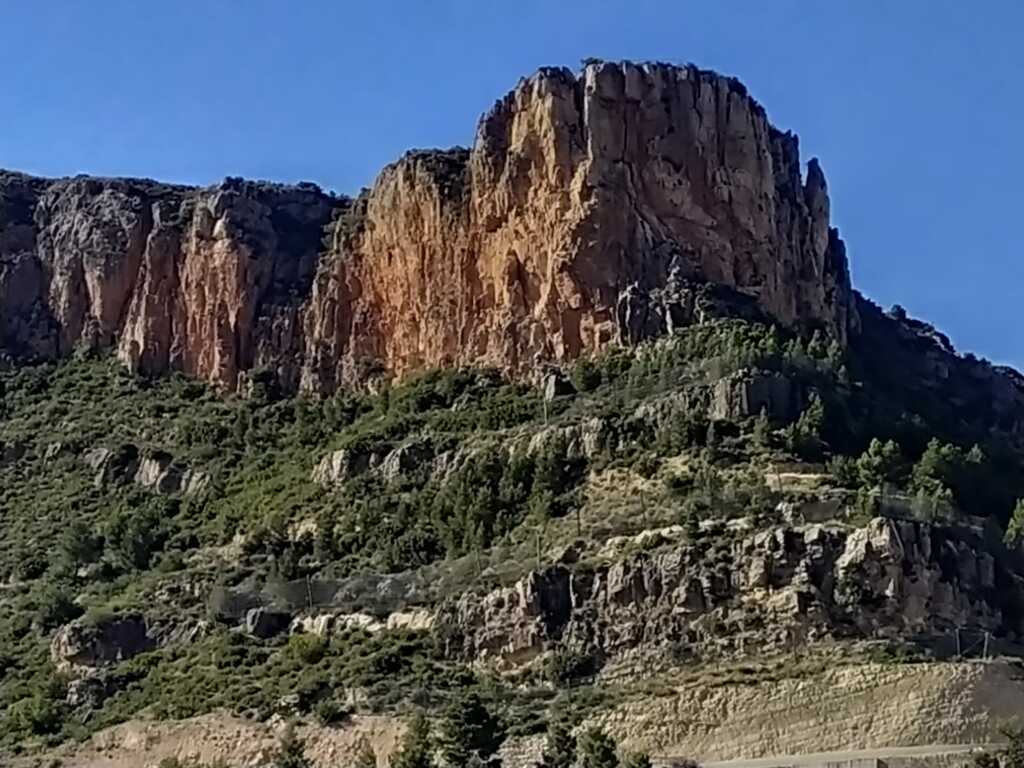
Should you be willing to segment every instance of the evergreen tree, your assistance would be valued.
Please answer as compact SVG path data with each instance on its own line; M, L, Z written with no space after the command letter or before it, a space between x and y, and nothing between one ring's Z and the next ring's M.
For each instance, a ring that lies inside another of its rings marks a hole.
M440 726L439 743L440 753L444 764L453 768L463 768L475 757L482 763L487 763L496 753L505 739L505 730L499 719L491 713L477 692L470 691L459 694L445 711Z
M399 750L391 761L391 768L433 768L434 765L431 754L430 728L427 719L421 714L417 714L410 723L404 736Z
M577 746L579 757L579 768L617 768L618 762L616 751L616 743L606 732L599 728L590 728L582 733L578 739Z
M828 349L823 336L819 330L815 330L812 335L808 347L808 352L809 356L816 360L825 360L827 357Z
M576 741L572 734L571 724L567 718L562 715L551 720L548 727L546 741L542 754L541 768L572 768L576 759Z
M858 471L857 462L848 456L838 455L832 458L828 464L828 470L837 484L843 487L854 489L858 487L861 479Z
M58 551L56 560L59 567L66 570L73 576L80 567L97 562L103 553L103 540L87 524L80 520L74 520L62 534L58 546Z
M843 367L844 355L842 347L837 340L833 339L828 346L826 360L833 371L838 371Z
M932 493L939 487L951 488L956 485L961 474L964 463L964 457L961 450L955 446L944 443L933 437L912 471L912 482L914 487Z
M1019 544L1024 537L1024 498L1017 500L1014 510L1007 526L1004 539L1008 546L1015 546Z
M763 349L764 355L768 358L771 363L777 364L781 353L781 344L777 327L773 324L769 330L763 344Z
M806 458L813 459L819 458L821 454L825 424L825 413L824 402L815 393L797 421L786 430L786 443L789 450Z
M874 437L865 452L857 459L857 469L863 486L867 488L880 487L883 483L897 480L902 471L903 464L902 455L898 445L892 440L884 442Z

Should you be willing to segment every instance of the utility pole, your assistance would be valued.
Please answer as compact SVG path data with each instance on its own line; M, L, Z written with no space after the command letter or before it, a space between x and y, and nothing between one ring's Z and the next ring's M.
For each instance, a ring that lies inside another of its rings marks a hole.
M956 645L956 655L958 659L961 657L961 642L960 629L958 626L955 631Z

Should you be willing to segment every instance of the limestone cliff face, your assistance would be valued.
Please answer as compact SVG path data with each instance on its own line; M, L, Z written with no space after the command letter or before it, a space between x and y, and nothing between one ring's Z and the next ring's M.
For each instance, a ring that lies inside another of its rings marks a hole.
M616 341L632 342L696 319L683 288L687 280L712 281L751 296L764 311L785 323L824 327L841 340L856 323L843 244L829 227L829 203L823 174L813 160L802 184L796 138L771 128L763 110L736 81L688 67L591 64L579 77L566 70L543 70L523 82L482 119L473 150L441 154L412 153L384 171L369 194L358 232L338 234L315 284L305 331L311 347L304 374L306 387L332 385L358 374L360 360L377 359L396 372L452 363L483 362L513 369L528 369L540 361L566 360Z
M40 357L59 357L78 345L113 348L126 363L147 372L179 370L237 389L252 369L272 369L286 388L328 393L377 369L397 375L421 368L463 363L488 364L519 374L542 362L567 360L617 341L632 342L701 318L690 285L704 281L726 286L782 323L823 328L841 340L858 326L843 246L830 224L825 178L812 160L802 181L796 138L776 131L739 82L691 67L592 64L579 75L560 69L543 70L523 81L481 120L473 150L411 153L383 171L371 191L356 201L332 197L307 184L296 188L231 180L206 190L175 187L146 181L77 179L47 181L0 173L0 341L9 352Z
M1012 575L987 552L977 532L876 517L861 528L814 525L775 528L717 544L671 546L678 532L665 533L660 552L635 554L609 564L574 570L558 564L533 573L513 586L452 599L437 612L436 627L449 653L470 658L499 658L522 663L559 644L612 656L645 646L681 645L699 655L743 652L744 648L779 649L831 638L865 638L921 636L947 639L958 626L988 632L1016 641L1024 630L1016 607L1022 595Z
M335 208L347 202L328 197L312 186L295 188L230 180L210 189L189 189L145 181L80 178L47 182L11 173L0 175L0 345L15 355L48 359L65 355L78 346L115 349L119 357L134 368L152 374L176 369L228 387L238 387L242 373L261 366L276 368L286 386L295 387L302 348L300 313L316 267L323 228Z

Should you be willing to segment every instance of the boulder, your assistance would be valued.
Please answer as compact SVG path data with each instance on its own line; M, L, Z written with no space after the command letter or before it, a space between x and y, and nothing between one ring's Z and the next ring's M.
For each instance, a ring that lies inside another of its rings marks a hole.
M145 618L137 613L104 617L93 621L82 619L62 627L55 633L50 646L50 655L58 669L66 671L87 671L117 663L149 650L156 645L150 636Z
M102 705L105 700L115 693L118 689L117 680L113 677L102 673L98 673L92 676L73 679L68 684L65 697L65 703L69 706L75 708L96 708Z

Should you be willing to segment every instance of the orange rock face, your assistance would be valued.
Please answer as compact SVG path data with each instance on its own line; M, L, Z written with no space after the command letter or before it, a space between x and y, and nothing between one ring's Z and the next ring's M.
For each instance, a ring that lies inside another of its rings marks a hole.
M370 193L357 200L331 197L308 185L295 188L230 180L216 187L198 190L137 181L78 179L51 182L0 174L0 342L14 354L53 357L81 344L113 348L130 365L151 373L177 369L235 389L256 369L274 370L284 387L325 394L379 370L400 376L417 369L460 364L485 364L522 374L545 362L557 362L701 321L693 285L716 283L786 325L822 328L843 341L857 323L842 243L829 227L829 203L823 174L813 160L802 182L796 138L776 131L739 82L690 67L595 64L580 73L546 69L523 81L482 119L472 150L411 153L382 172Z

